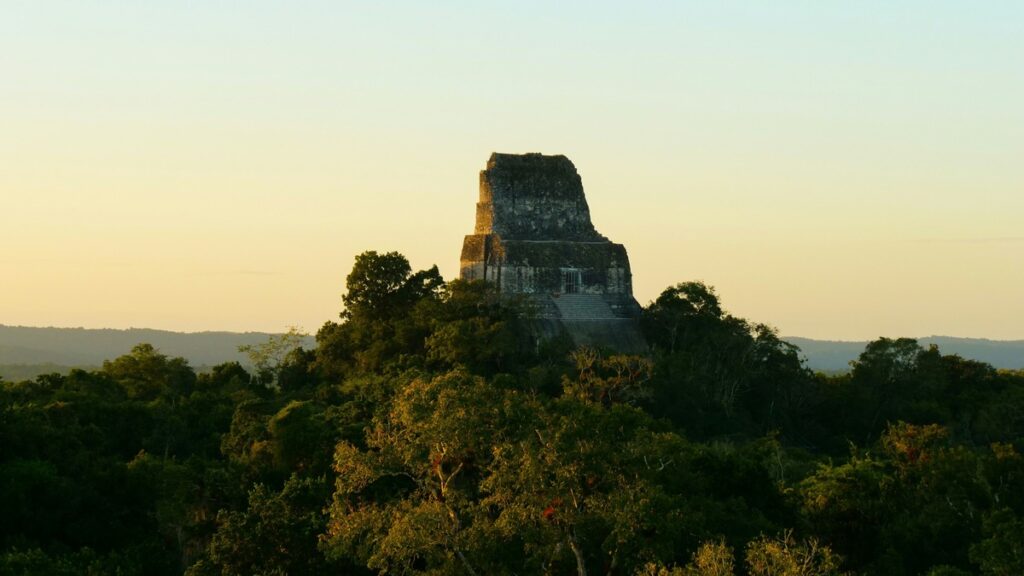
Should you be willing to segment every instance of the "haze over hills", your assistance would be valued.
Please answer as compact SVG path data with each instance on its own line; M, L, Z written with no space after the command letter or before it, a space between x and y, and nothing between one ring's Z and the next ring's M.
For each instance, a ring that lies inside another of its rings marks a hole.
M238 351L238 345L265 343L272 334L260 332L241 333L222 331L188 333L139 328L123 329L48 328L0 325L0 375L9 381L30 378L42 373L63 372L73 367L99 367L102 362L127 353L138 343L150 343L166 355L185 357L192 366L200 369L229 361L249 362L246 356ZM1024 369L1024 340L1003 341L973 338L931 336L917 339L924 347L935 343L944 354L957 354L965 358L986 362L997 368ZM798 346L811 369L829 372L841 372L849 369L849 363L863 351L867 341L831 341L785 336L786 341ZM307 348L314 346L314 339L310 336L305 344Z
M138 343L149 343L168 356L186 358L193 367L200 368L231 361L249 364L247 357L238 351L239 346L266 342L271 333L253 332L238 333L217 331L189 333L137 328L125 329L96 329L10 326L0 325L0 376L10 380L30 378L39 373L62 372L72 367L99 367L102 362L127 353ZM313 347L314 339L310 336L304 346Z
M917 339L920 345L927 347L933 344L937 345L942 353L947 355L955 354L965 358L986 362L997 368L1008 369L1024 369L1024 340L1007 340L1003 341L978 338L966 338L943 336L929 336ZM812 369L829 372L841 372L849 369L849 363L857 358L867 345L868 341L839 341L819 340L797 337L783 337L785 341L798 346Z

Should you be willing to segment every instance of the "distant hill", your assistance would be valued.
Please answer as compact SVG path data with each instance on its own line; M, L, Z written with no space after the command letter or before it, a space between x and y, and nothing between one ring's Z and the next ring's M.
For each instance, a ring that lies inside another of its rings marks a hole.
M30 379L39 374L66 371L74 367L93 368L101 366L103 361L128 353L137 343L150 343L164 354L185 357L193 367L199 369L230 361L248 364L248 359L237 351L239 345L264 343L273 334L260 332L203 332L187 333L147 329L125 329L43 328L0 325L0 376L8 380ZM1024 340L1008 341L937 336L917 339L922 345L937 344L944 354L954 354L988 363L998 368L1024 369ZM849 370L849 362L856 359L865 348L867 341L832 341L793 337L783 338L800 348L811 369L828 372L842 372ZM311 336L305 344L308 349L316 345Z
M942 336L930 336L916 339L922 346L937 345L943 354L956 354L963 357L988 363L997 368L1012 369L1024 369L1024 340L1003 341L971 338L961 338ZM868 341L836 341L818 340L796 337L783 337L784 340L799 347L806 358L811 369L829 372L841 372L849 370L849 362L856 359L867 345Z
M264 343L273 334L258 332L235 333L231 332L206 332L186 333L147 329L125 329L44 328L0 325L0 376L10 380L22 380L43 373L64 372L73 367L99 367L102 362L128 353L135 344L149 343L168 356L186 358L192 366L198 368L211 366L230 361L237 361L247 364L249 360L237 350L239 345ZM310 336L305 345L312 348L314 341Z

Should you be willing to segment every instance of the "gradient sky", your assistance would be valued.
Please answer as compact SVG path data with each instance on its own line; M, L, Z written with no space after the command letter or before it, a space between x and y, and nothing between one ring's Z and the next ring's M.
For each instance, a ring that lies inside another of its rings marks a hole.
M670 284L699 279L715 286L730 312L778 327L782 334L837 339L936 334L1024 340L1024 1L533 2L116 2L0 0L0 324L203 330L281 330L293 324L313 331L340 311L344 279L357 252L399 250L419 269L436 263L448 279L456 275L462 236L472 232L478 173L492 151L565 153L580 170L598 231L629 249L637 298L644 305Z

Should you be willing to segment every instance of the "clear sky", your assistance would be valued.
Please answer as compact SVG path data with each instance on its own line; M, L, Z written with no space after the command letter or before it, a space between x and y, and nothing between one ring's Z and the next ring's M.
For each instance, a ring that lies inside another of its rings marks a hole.
M563 153L580 169L597 229L630 251L636 297L644 305L670 284L698 279L714 285L731 313L777 326L782 334L837 339L929 334L1024 339L1024 1L493 2L109 1L0 0L0 324L217 330L281 330L292 324L313 331L340 311L344 279L357 252L399 250L419 269L436 263L448 279L456 275L462 236L472 232L478 173L492 151Z

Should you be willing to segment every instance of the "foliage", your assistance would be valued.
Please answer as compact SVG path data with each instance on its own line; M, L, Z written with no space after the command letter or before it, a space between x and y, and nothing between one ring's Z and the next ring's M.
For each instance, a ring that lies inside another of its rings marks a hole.
M1005 507L989 512L984 521L983 539L972 546L970 551L971 559L980 566L982 574L996 576L1007 576L1024 573L1024 521L1012 510Z
M272 387L278 384L281 371L285 369L287 360L297 352L301 355L301 344L309 336L295 327L290 327L286 333L270 336L265 343L242 345L238 347L239 352L246 353L255 369L256 380L261 384Z
M667 289L643 313L641 323L654 352L656 366L651 411L669 417L688 432L698 437L709 437L741 431L751 435L761 435L781 428L785 435L796 440L807 438L811 432L807 416L817 408L818 400L813 390L811 373L802 365L795 347L779 339L775 331L766 325L750 323L725 312L712 288L698 282L686 282Z
M564 339L533 341L529 307L483 282L443 282L435 268L414 272L401 254L368 252L356 257L339 319L320 328L315 349L302 349L297 330L249 348L255 371L230 361L199 374L185 362L143 343L95 370L74 370L18 382L0 381L0 574L242 575L369 574L492 575L535 574L690 576L833 574L1019 574L1024 572L1024 373L998 370L904 338L872 341L845 375L812 374L772 328L729 315L711 287L693 281L668 288L642 314L652 353L635 357L576 347Z
M831 576L839 574L840 559L826 546L821 546L815 537L800 542L796 542L789 530L777 538L761 537L749 543L746 549L746 562L750 576Z

